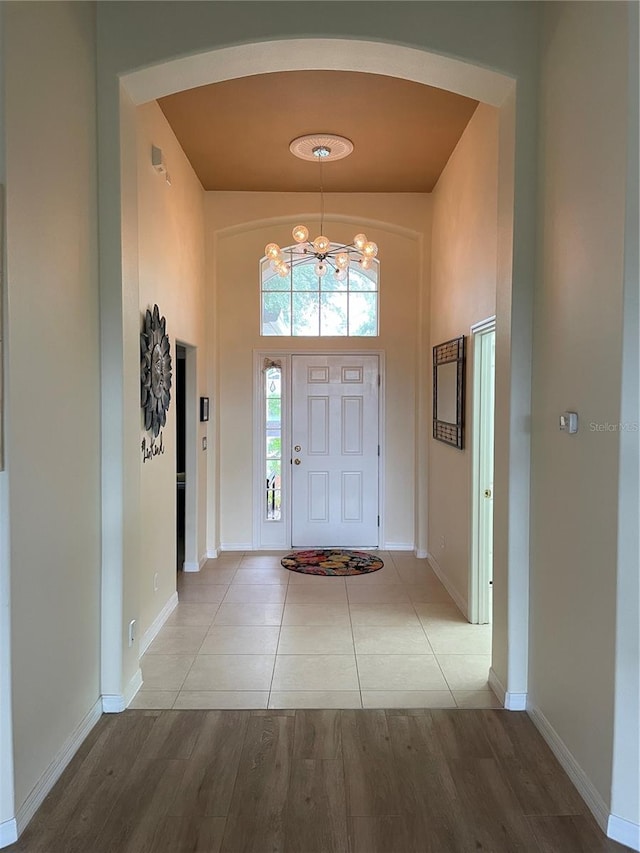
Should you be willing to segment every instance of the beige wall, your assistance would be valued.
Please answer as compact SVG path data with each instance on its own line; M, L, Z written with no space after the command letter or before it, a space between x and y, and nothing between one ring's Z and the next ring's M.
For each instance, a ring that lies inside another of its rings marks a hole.
M16 806L18 810L63 745L99 698L100 554L100 402L97 258L94 12L88 3L18 3L5 6L7 214L7 267L9 350L8 465L10 484L11 629Z
M471 325L496 314L498 182L498 110L480 103L439 180L433 194L433 211L430 316L431 345L435 345L464 334L468 336ZM461 451L429 437L429 495L428 550L465 609L468 602L471 514L471 460L473 341L467 337L465 448Z
M261 338L258 267L266 243L273 240L284 246L291 242L291 229L299 219L312 227L318 222L318 194L207 193L207 224L215 299L211 320L211 333L217 339L217 389L216 408L219 413L220 480L219 541L224 545L238 547L252 542L253 382L253 350L263 348L284 351L384 350L386 356L385 423L385 489L383 511L386 546L410 548L414 546L416 416L417 412L419 301L428 249L422 236L430 231L430 198L413 194L361 195L335 194L326 196L326 231L332 239L349 241L362 229L380 246L380 337L335 340Z
M156 102L137 108L139 297L141 314L156 303L166 321L173 363L174 393L167 415L167 424L162 430L165 453L140 464L142 514L139 577L139 636L143 636L176 589L176 405L175 401L176 341L195 347L198 372L196 383L198 395L206 393L204 213L204 192ZM197 561L205 555L204 509L206 490L206 454L201 449L201 437L206 434L206 425L194 419L198 402L192 399L190 440L197 459L196 490L199 497L196 517L201 519L197 531ZM151 165L151 145L161 148L170 175L171 185ZM140 426L140 441L152 437ZM154 576L158 572L158 590L154 593Z
M615 655L618 470L619 435L616 431L596 431L590 424L619 423L620 407L622 308L626 163L627 57L626 9L624 4L560 4L546 4L542 37L540 226L539 273L535 304L532 448L530 701L555 730L608 807L611 793ZM577 411L581 422L578 434L572 437L558 431L558 415L565 410Z

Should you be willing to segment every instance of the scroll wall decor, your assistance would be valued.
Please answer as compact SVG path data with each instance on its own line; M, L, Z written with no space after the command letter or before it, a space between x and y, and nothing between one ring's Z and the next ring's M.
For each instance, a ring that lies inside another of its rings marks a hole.
M159 442L155 441L166 422L166 416L171 400L172 372L172 364L169 339L166 333L166 318L160 316L158 305L154 304L153 311L147 309L140 338L141 356L141 405L144 416L144 429L151 432L152 436L150 443L143 439L142 446L143 462L165 452L161 434Z

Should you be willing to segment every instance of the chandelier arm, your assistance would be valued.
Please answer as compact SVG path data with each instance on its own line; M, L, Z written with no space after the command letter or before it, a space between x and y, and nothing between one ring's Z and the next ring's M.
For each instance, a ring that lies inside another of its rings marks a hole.
M331 253L337 253L344 250L357 252L359 254L363 254L352 244L343 244L345 245L340 245L330 250Z

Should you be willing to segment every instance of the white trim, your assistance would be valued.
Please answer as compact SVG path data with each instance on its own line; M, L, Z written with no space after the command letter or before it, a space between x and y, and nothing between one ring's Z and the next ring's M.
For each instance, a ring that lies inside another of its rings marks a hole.
M169 616L178 604L178 593L174 592L141 638L139 645L139 658L141 658L158 634ZM192 571L198 571L197 568Z
M254 547L253 543L220 543L220 551L245 551L260 550L256 547Z
M503 706L505 705L506 689L494 671L492 666L489 671L488 683L491 690L492 690Z
M125 701L123 694L102 694L102 709L103 713L119 713L126 709Z
M470 334L476 334L488 331L495 330L496 322L496 315L491 316L474 324L470 327Z
M640 851L640 825L612 814L609 815L606 833L608 837L630 848L635 851Z
M138 668L125 688L124 693L118 694L103 694L102 699L102 709L103 713L120 713L126 709L141 687L143 683L142 674L141 670Z
M418 559L427 559L428 557L428 551L424 549L416 549L415 552L415 557Z
M218 558L220 554L220 550L216 548L212 548L207 550L206 554L206 558L209 559L216 559Z
M506 710L517 712L527 710L528 694L524 692L520 693L516 692L507 692L505 695L505 699L504 706Z
M27 797L17 813L15 822L18 836L22 833L79 748L102 715L102 702L99 698L83 719L65 742Z
M515 693L506 691L505 687L497 676L492 666L489 671L489 678L488 680L489 686L506 710L515 711L527 711L527 693Z
M183 564L183 572L199 572L204 566L206 562L209 558L208 553L206 553L200 557L198 561L185 561ZM217 557L217 551L216 554Z
M481 489L487 485L482 483L484 458L483 453L487 453L487 440L489 429L495 435L495 365L493 372L494 413L491 417L489 427L483 405L486 401L489 381L483 350L483 339L485 335L493 334L495 339L495 316L472 325L471 352L473 373L471 402L472 414L470 419L471 447L470 567L468 585L468 619L473 624L487 624L491 622L492 600L489 585L489 574L494 568L489 566L482 547L482 521L486 520L484 514L485 509L482 504Z
M18 840L17 823L15 818L12 819L4 821L0 823L0 848L8 846Z
M436 54L423 49L361 39L303 38L299 39L280 39L223 47L151 65L122 75L121 79L128 94L136 106L177 92L216 82L277 71L306 70L339 70L391 75L447 90L500 107L515 84L507 75L458 59Z
M141 669L139 667L125 689L124 698L125 708L128 707L131 702L143 685L143 678Z
M607 832L609 816L609 810L602 797L563 741L540 709L530 704L527 709L532 721L558 760L597 821L603 832Z
M405 551L415 553L415 543L408 543L386 542L382 539L382 543L377 547L381 550L396 551Z
M427 551L427 559L436 575L445 587L447 591L464 616L468 619L467 607L467 603L462 597L458 590L454 586L433 555Z

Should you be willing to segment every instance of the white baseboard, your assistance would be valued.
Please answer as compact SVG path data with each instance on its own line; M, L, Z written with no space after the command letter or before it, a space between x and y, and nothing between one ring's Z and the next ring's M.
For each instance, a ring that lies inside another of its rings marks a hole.
M488 684L502 705L505 706L506 690L500 680L495 673L492 666L489 671Z
M468 602L464 599L453 585L448 577L431 553L427 553L426 557L430 564L434 572L446 589L449 594L465 617L468 618Z
M208 558L207 553L206 555L201 556L198 562L193 561L193 562L187 561L183 562L183 572L198 572L202 569L206 562Z
M399 551L408 551L413 553L415 550L415 543L406 543L386 542L380 546L380 550Z
M17 824L16 819L10 819L0 823L0 848L8 846L14 843L18 839Z
M102 707L103 713L119 713L125 710L141 687L143 682L141 669L137 669L122 694L103 694L102 699Z
M148 629L143 635L140 641L139 648L139 658L143 655L156 637L169 616L178 604L178 593L174 592Z
M493 669L494 668L490 668L488 682L490 687L501 703L506 710L517 711L527 711L527 693L519 693L507 691Z
M126 706L124 696L123 694L102 694L102 709L103 713L119 713L125 710Z
M540 709L530 704L527 710L532 721L558 760L592 813L601 829L606 833L608 829L609 810L602 797L563 741Z
M219 551L250 551L254 550L253 543L221 543Z
M21 834L28 824L83 742L102 715L102 702L100 698L68 738L47 769L18 810L15 823L17 835Z
M428 551L426 550L420 549L416 549L415 551L415 555L417 559L427 559L428 557Z
M220 553L220 549L216 548L210 548L212 549L207 549L206 555L208 560L209 559L217 559Z
M142 672L140 668L138 669L126 687L124 694L124 698L125 708L128 707L131 702L142 686L143 682Z
M609 815L607 830L607 836L613 840L627 846L635 851L640 851L640 825L614 815Z

